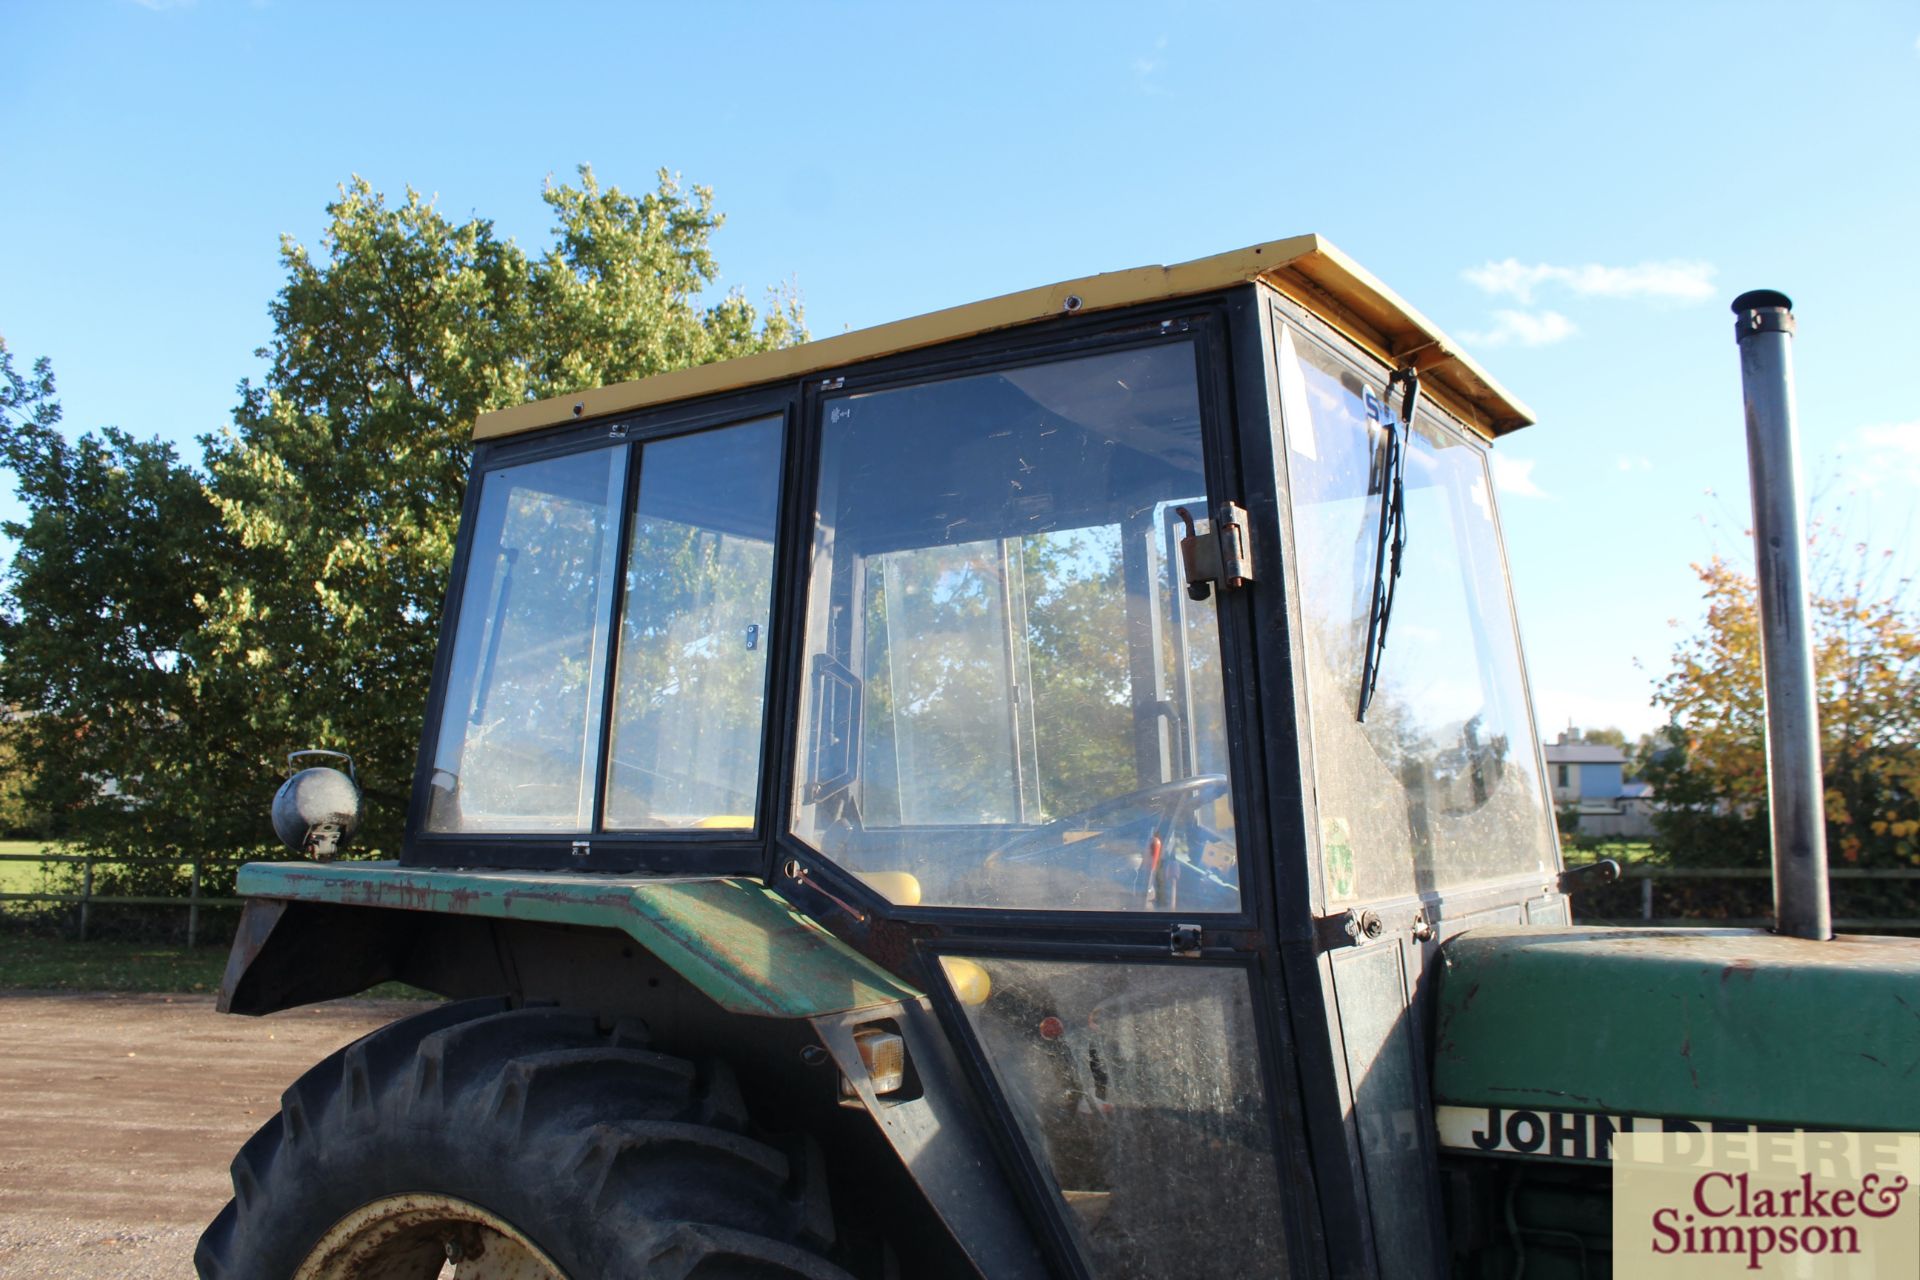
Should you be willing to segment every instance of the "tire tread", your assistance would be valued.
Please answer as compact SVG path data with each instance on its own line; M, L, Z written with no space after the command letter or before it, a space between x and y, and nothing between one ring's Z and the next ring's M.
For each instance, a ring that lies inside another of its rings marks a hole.
M201 1236L194 1260L204 1280L284 1280L332 1223L367 1200L404 1191L435 1191L483 1205L529 1234L577 1280L645 1274L716 1280L770 1277L846 1280L826 1258L836 1243L822 1159L809 1138L766 1139L754 1133L737 1081L724 1062L693 1063L649 1048L643 1029L626 1023L605 1034L591 1015L552 1007L509 1009L498 999L442 1005L374 1032L312 1068L283 1093L281 1109L240 1150L232 1164L234 1196Z

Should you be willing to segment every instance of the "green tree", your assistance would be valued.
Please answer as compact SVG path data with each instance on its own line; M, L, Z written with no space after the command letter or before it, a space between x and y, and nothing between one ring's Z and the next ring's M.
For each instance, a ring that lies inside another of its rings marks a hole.
M0 720L0 837L11 839L46 838L50 830L50 823L46 814L32 803L28 794L30 779L22 762L15 738L18 726L14 719L9 716Z
M196 595L222 572L230 547L198 475L165 444L109 428L69 441L59 429L61 414L50 365L43 359L24 375L0 342L0 463L12 471L27 515L0 528L16 545L0 619L0 699L14 709L6 736L21 768L24 804L46 815L53 832L105 853L159 856L201 847L204 826L229 827L239 785L252 774L252 758L237 748L225 721L235 711L208 682Z
M401 832L477 415L483 411L804 339L798 301L777 294L763 313L736 293L707 300L718 274L709 239L721 222L709 192L660 173L654 189L637 197L599 184L584 166L576 184L547 184L554 240L537 258L497 235L487 219L450 220L413 190L393 204L358 178L341 190L317 251L283 240L284 285L273 302L265 376L243 384L231 427L205 440L205 471L187 465L167 445L111 429L68 441L46 361L23 374L5 357L0 462L13 470L28 516L3 530L18 543L0 621L0 699L20 709L10 734L39 802L76 838L104 848L153 852L155 865L193 852L249 852L271 842L267 802L289 750L316 745L353 751L372 804L362 847L394 852Z
M1829 849L1838 865L1920 866L1920 623L1905 605L1906 583L1878 584L1862 549L1853 561L1828 559L1822 585L1811 597ZM1662 805L1655 818L1661 842L1677 860L1720 865L1765 864L1769 847L1764 699L1753 577L1718 559L1697 568L1708 606L1704 627L1676 648L1673 666L1655 694L1672 719L1663 745L1652 751L1645 771Z
M1586 742L1613 746L1625 752L1628 741L1624 731L1616 727L1603 728L1582 730L1580 736L1581 740Z
M283 751L315 744L354 751L374 806L363 845L393 850L403 818L466 474L472 421L485 410L772 347L805 338L797 301L779 297L764 315L735 293L709 306L701 298L718 277L708 240L721 221L706 187L683 188L663 170L655 190L638 198L604 187L583 166L578 186L549 184L544 197L556 216L555 245L535 261L478 217L456 225L412 190L395 206L358 179L329 208L330 224L318 256L288 240L281 249L289 280L272 306L275 334L263 383L245 385L232 429L208 442L209 493L245 555L202 604L223 672L254 687L244 730L266 769Z
M1673 745L1667 726L1663 726L1659 729L1642 734L1627 750L1628 759L1624 774L1627 781L1646 779L1648 769L1659 756Z

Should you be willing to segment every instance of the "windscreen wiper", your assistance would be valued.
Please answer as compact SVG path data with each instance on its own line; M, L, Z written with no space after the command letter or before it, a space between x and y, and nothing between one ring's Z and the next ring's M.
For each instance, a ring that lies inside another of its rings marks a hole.
M1382 501L1376 539L1374 581L1357 708L1357 720L1363 723L1377 684L1389 619L1401 570L1406 537L1404 498L1405 457L1411 441L1412 423L1419 392L1418 372L1408 365L1394 371L1389 378L1381 406L1385 438L1380 472ZM1404 395L1397 423L1390 407L1395 385L1404 383Z

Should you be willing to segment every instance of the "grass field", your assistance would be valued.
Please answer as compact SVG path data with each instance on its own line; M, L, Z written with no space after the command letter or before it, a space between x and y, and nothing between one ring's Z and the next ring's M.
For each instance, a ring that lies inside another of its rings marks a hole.
M41 863L9 859L0 861L0 892L16 893L23 892L40 892L45 890ZM30 840L0 840L0 855L39 855L43 853L60 851L59 845Z
M1563 839L1562 851L1565 863L1571 867L1591 863L1604 858L1613 859L1621 863L1623 868L1633 865L1663 864L1666 860L1665 855L1657 854L1649 842L1608 841L1581 848Z
M103 941L80 942L0 933L0 989L118 992L211 992L217 989L226 961L226 947L186 947Z
M0 932L0 991L42 991L210 994L218 989L229 951L225 945L187 947L110 941L80 942ZM384 983L366 993L369 997L393 999L435 999L432 995L401 983Z
M228 957L224 937L213 945L190 948L166 943L91 939L86 942L43 936L26 928L0 928L0 991L47 991L153 993L211 993L217 990ZM41 862L0 860L0 893L32 893L50 891ZM0 840L0 855L34 855L61 852L61 845L21 840ZM367 994L385 998L434 998L403 984L388 983ZM12 908L30 912L41 904L0 903L0 916Z

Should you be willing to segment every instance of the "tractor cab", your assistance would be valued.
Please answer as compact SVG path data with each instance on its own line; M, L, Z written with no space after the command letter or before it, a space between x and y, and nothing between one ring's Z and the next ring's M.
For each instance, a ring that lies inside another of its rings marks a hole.
M1445 1262L1422 999L1438 944L1472 924L1566 923L1558 855L1510 596L1487 450L1531 416L1425 320L1325 242L1309 235L1186 264L1092 277L780 351L483 416L402 858L331 901L592 927L589 903L770 893L811 938L880 975L800 1008L845 1071L840 1101L868 1111L963 1255L983 1274L1438 1275ZM745 907L678 931L654 953L701 992L721 962L772 989L818 976L783 967L781 943L741 940ZM672 1041L681 1014L631 987L524 960L504 967L518 997L620 1005ZM907 1064L884 1090L845 1054L884 1033ZM991 1226L979 1168L989 1168L1012 1215ZM715 1044L714 1023L688 1018L688 1037ZM293 875L252 891L298 898Z

